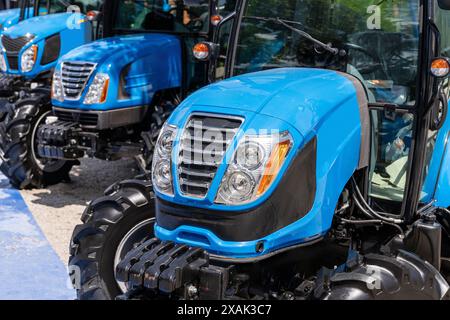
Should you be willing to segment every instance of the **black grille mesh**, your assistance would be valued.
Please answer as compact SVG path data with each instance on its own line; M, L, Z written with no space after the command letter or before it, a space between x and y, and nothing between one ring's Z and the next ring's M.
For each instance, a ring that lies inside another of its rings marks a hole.
M34 39L34 36L24 36L17 38L12 38L6 35L2 35L2 44L7 53L16 54L18 54L20 51L26 44Z
M12 70L19 70L18 55L21 50L26 44L34 39L33 35L19 37L17 38L12 38L6 35L1 36L2 45L6 52L7 60L8 58L9 68Z

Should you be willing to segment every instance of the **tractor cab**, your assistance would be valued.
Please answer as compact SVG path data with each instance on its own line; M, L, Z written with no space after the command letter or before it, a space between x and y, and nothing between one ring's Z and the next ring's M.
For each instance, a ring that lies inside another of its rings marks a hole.
M368 184L365 188L370 200L378 209L389 208L400 214L408 183L407 179L412 167L415 122L422 103L427 104L431 119L427 134L426 156L422 165L426 173L418 180L425 181L419 201L426 203L432 201L436 188L435 184L443 154L442 149L435 150L436 140L444 141L450 124L447 120L448 81L439 81L439 91L428 102L420 101L421 73L429 73L428 66L423 64L425 58L429 53L423 41L431 41L435 49L432 53L438 57L450 58L450 13L443 9L444 5L436 3L432 6L433 22L437 30L426 40L422 35L421 6L426 5L419 1L404 1L375 3L371 1L360 1L356 3L348 1L309 1L305 0L276 2L255 0L248 0L240 11L240 24L232 31L236 36L231 41L227 59L227 77L280 68L308 68L332 70L352 76L362 84L370 113L370 154L365 155L369 158Z

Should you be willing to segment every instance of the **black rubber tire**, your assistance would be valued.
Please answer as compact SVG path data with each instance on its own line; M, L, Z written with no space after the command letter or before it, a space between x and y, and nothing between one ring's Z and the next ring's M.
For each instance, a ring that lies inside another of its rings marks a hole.
M4 175L9 178L12 185L19 189L41 188L45 186L56 184L65 181L70 181L69 174L72 167L80 162L76 161L61 161L53 168L46 167L40 168L32 155L32 134L40 118L51 110L51 102L48 93L37 92L39 93L31 93L28 97L20 99L13 105L8 108L8 112L3 122L0 123L0 148L2 149L5 160L1 165L0 168Z
M450 294L449 285L439 272L430 264L412 253L400 250L395 256L390 256L378 254L370 254L358 258L357 263L353 262L345 271L337 272L333 272L327 276L323 276L319 277L319 284L316 289L316 298L327 300L446 300L450 299Z
M161 98L161 102L154 106L151 115L150 125L150 129L142 133L141 135L144 141L143 157L145 164L145 169L146 173L151 172L152 163L154 151L155 146L161 130L163 126L177 106L182 100L174 93L173 96L163 97Z
M81 300L110 300L123 293L120 289L115 279L114 260L120 243L127 233L140 223L150 219L154 223L155 214L153 189L150 180L127 180L114 185L105 192L105 196L93 201L85 211L82 217L83 224L77 226L73 233L70 248L69 269L72 282L77 291L77 297ZM153 227L149 225L148 235L137 241L136 245L149 238L153 237Z

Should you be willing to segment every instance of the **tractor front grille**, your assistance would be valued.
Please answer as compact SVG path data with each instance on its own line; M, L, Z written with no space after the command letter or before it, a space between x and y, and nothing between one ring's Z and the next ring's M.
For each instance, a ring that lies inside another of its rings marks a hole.
M80 97L87 83L95 68L96 64L92 63L80 62L62 62L61 79L64 91L64 95L66 99L78 100Z
M200 115L193 115L188 121L184 129L180 147L179 158L180 160L177 168L180 187L183 194L197 198L204 198L207 194L219 166L222 162L229 146L240 127L243 121L241 118L198 114Z
M12 70L19 70L19 54L23 47L28 43L36 37L33 35L24 36L17 38L12 38L4 34L1 38L3 48L6 52L7 60L8 58L9 68Z
M54 115L58 117L58 120L65 122L76 123L81 125L82 126L92 127L96 127L98 123L98 114L94 113L83 112L71 111L64 111L60 109L54 109Z
M7 55L8 62L9 64L9 68L12 70L18 70L19 68L18 60L18 56Z
M19 54L20 50L29 42L33 40L35 36L34 35L28 36L24 36L16 38L12 38L6 35L2 35L2 43L3 47L8 53L12 53Z

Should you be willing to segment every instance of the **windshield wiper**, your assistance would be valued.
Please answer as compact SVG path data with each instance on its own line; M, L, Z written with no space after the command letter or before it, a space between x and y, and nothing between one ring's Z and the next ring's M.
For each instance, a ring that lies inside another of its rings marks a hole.
M319 40L315 38L310 34L305 31L292 26L289 24L297 24L302 26L304 25L298 22L287 20L282 19L278 17L276 18L261 17L253 16L247 16L244 18L247 18L265 21L273 22L283 26L287 28L305 38L311 41L317 45L321 47L327 51L335 55L339 54L339 49L332 46L332 44L326 44Z

